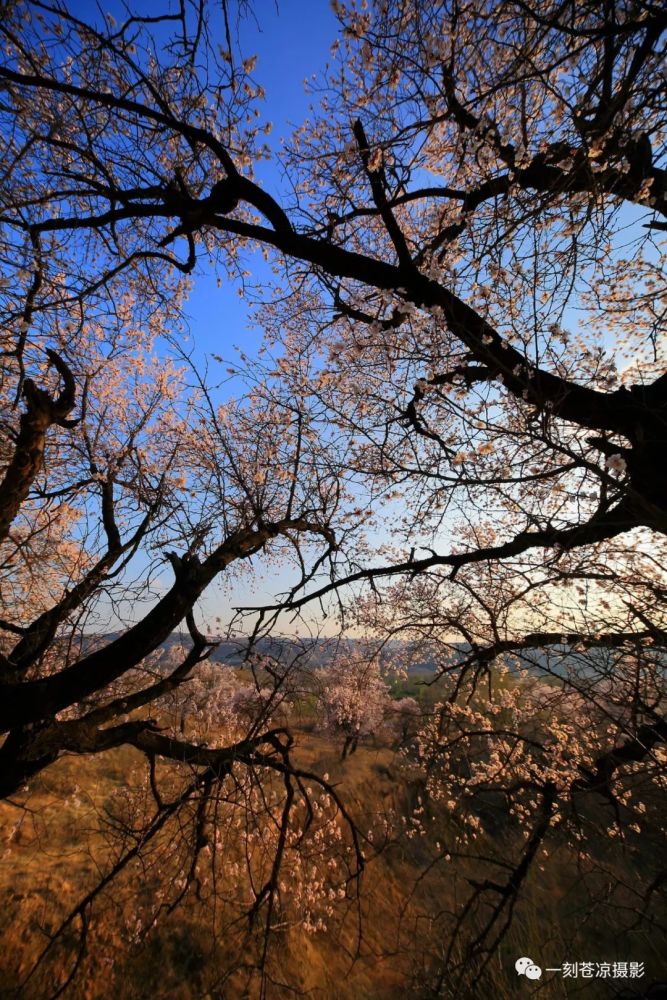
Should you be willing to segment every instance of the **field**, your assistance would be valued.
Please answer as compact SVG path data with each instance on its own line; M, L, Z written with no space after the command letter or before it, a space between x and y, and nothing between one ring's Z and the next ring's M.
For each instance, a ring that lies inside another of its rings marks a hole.
M328 776L362 831L390 830L388 836L365 842L366 866L359 885L349 885L346 897L336 903L324 929L306 931L291 909L288 885L271 924L263 988L252 967L265 944L261 923L250 929L247 920L227 920L213 896L191 891L151 929L133 923L133 913L143 912L155 892L160 869L151 856L123 873L94 906L77 974L63 995L74 998L133 1000L151 997L173 1000L307 996L336 1000L479 996L602 997L641 996L649 983L666 976L664 938L659 927L640 920L632 883L640 863L638 851L628 844L621 869L607 844L598 843L595 863L582 867L572 849L564 845L530 868L509 929L478 979L449 976L488 913L483 907L471 914L450 955L446 955L457 913L469 895L471 882L486 877L484 862L444 858L444 846L455 838L455 823L442 803L423 802L423 780L392 741L382 734L364 741L343 761L339 744L304 720L296 733L298 764ZM40 998L54 994L74 965L78 935L76 921L63 932L35 973L25 981L28 971L69 908L100 880L118 849L108 826L110 804L140 777L144 766L137 752L122 749L100 758L65 757L32 787L24 800L0 807L5 846L0 863L0 927L3 943L0 970L3 997ZM513 963L526 954L543 966L559 967L564 962L628 960L645 963L646 977L626 981L572 979L552 972L535 984L516 974ZM517 832L487 820L476 854L510 854L518 848ZM232 839L224 844L223 868L240 858ZM409 820L416 808L421 819L418 832L412 834Z

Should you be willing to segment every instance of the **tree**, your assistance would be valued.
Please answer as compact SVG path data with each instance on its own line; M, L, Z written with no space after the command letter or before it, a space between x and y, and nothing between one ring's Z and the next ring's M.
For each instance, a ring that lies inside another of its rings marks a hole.
M323 681L322 700L323 723L327 729L344 737L342 757L354 752L360 738L373 734L381 727L387 704L387 685L382 676L378 659L361 655L346 655L341 652L327 672Z
M3 468L0 485L0 543L2 547L2 795L28 817L32 781L61 757L133 747L144 756L143 774L108 808L113 844L98 881L63 917L35 968L20 977L26 990L54 977L57 996L70 985L86 953L104 955L104 945L91 930L91 916L113 890L116 909L145 853L152 853L163 884L142 908L135 899L128 931L147 930L188 894L211 880L232 924L241 911L258 927L273 925L282 879L305 886L297 866L307 863L309 835L316 835L322 857L329 842L345 860L344 836L337 824L337 796L318 775L306 789L307 774L293 763L291 734L264 711L243 724L218 717L214 744L195 710L199 675L215 645L196 626L196 601L217 576L243 573L243 565L265 553L304 572L335 543L329 524L341 494L336 480L317 459L318 477L300 477L300 465L314 462L313 443L302 434L298 403L268 403L256 393L221 406L179 347L166 359L186 286L174 279L191 270L164 251L126 245L119 229L96 245L40 222L41 205L55 219L60 198L73 196L79 215L83 188L96 199L76 160L85 135L100 141L112 120L120 126L101 160L90 146L88 166L134 170L117 143L131 136L114 111L93 121L85 107L73 131L65 104L46 98L41 110L4 79L3 84L2 307ZM96 36L88 57L82 53L93 36L71 15L34 8L28 21L20 4L2 13L8 67L26 66L16 31L44 32L44 48L27 55L33 69L53 44L56 61L75 38L83 62L73 71L80 82L108 84L105 47L114 34ZM320 894L314 885L292 896L292 919L320 920ZM190 639L167 667L153 662L162 644L185 620ZM217 866L224 855L244 856L249 860L231 881L221 882ZM184 735L164 699L182 686L187 722ZM309 834L304 828L304 809L320 808ZM114 620L124 626L101 642L92 642ZM192 52L186 37L180 53L187 72ZM269 701L285 680L273 670ZM256 949L257 967L266 962L266 945ZM154 148L157 163L172 142L165 132L165 148ZM205 853L211 838L221 845L215 856ZM129 39L117 51L128 55Z
M289 595L259 615L256 634L274 627L278 613L322 606L384 641L401 636L433 652L452 687L421 738L433 794L444 756L469 743L474 764L460 794L502 792L525 832L511 864L475 885L465 913L489 899L488 912L464 959L486 963L505 932L524 880L550 830L579 821L582 794L608 802L607 828L628 832L641 805L650 815L664 786L664 684L667 385L660 335L664 321L665 139L663 9L655 3L394 2L336 5L343 35L317 111L296 133L283 161L294 194L282 204L253 180L252 162L266 154L254 107L261 94L251 66L219 51L197 5L172 16L85 25L73 12L43 4L10 4L3 26L4 233L5 301L6 471L0 494L5 547L20 611L5 614L0 714L8 734L1 751L8 794L67 750L98 750L119 742L201 766L196 782L220 778L233 760L286 772L287 736L269 733L215 752L180 741L176 749L143 718L111 726L129 699L79 709L140 662L187 616L194 646L170 678L133 695L131 707L150 704L166 685L180 681L207 651L190 611L214 576L281 538L301 554L306 536L322 539ZM122 373L113 410L127 412L120 437L105 445L112 412L95 403L108 363L121 370L134 346L148 353L147 323L178 335L178 309L199 258L213 257L232 278L242 273L244 250L260 245L281 273L273 295L262 287L260 314L278 363L250 362L251 396L218 416L203 385L181 409L168 435L155 435L146 461L138 444L166 399L131 408ZM136 549L149 543L170 557L176 582L147 615L107 647L61 665L59 643ZM550 692L518 682L498 696L498 662L512 655L556 681L559 724L546 722ZM34 595L28 581L46 535L59 539L48 593ZM476 702L482 677L502 708L489 732ZM90 525L96 508L98 540L71 530L75 510ZM172 42L157 59L151 37L173 30ZM634 806L628 784L642 780L650 790ZM661 876L652 870L642 884L651 901ZM187 497L158 470L185 477ZM392 529L372 555L378 523Z

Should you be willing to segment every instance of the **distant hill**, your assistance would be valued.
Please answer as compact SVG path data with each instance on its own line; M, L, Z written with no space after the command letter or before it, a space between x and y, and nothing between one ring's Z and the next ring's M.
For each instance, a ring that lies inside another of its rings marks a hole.
M344 637L307 639L283 637L262 637L255 642L254 650L284 663L296 663L316 669L326 669L341 653L351 655L369 645L358 639ZM517 660L530 673L563 676L573 669L582 674L602 673L612 665L619 652L600 647L590 649L583 653L574 651L563 643L548 650L538 649L531 650L520 656L498 658L512 669ZM454 666L457 660L463 661L469 656L471 647L468 643L455 643L453 651L445 663L440 650L413 649L408 673L412 675L434 674L445 666ZM245 663L250 643L246 637L220 640L210 655L210 661L237 667ZM396 639L384 643L380 653L381 662L388 664L400 654L410 652L410 642ZM161 646L167 650L183 644L187 649L192 641L187 633L177 632L171 635ZM115 632L102 635L84 637L84 647L103 646L113 641L120 633Z

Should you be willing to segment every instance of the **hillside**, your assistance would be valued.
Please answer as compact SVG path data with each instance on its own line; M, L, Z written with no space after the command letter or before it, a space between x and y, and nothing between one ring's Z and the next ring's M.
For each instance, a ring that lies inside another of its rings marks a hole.
M566 980L555 974L537 984L518 983L513 962L526 953L546 966L572 959L598 961L621 955L646 964L653 981L666 976L664 938L657 924L648 933L633 914L632 879L640 858L630 849L624 870L615 872L623 889L606 899L604 865L584 883L579 878L576 860L567 846L543 860L529 874L510 929L476 985L449 983L447 965L456 963L456 950L443 965L443 952L471 878L483 877L484 863L444 858L442 846L454 835L453 822L442 803L426 803L426 814L413 835L408 819L423 800L423 781L386 738L369 739L343 762L340 747L305 723L296 735L300 766L328 774L361 830L377 837L363 846L368 859L357 898L355 884L335 906L325 928L308 932L290 910L290 887L283 894L284 913L275 915L268 947L266 993L261 995L258 978L248 966L258 961L263 945L262 929L238 920L227 925L216 901L192 890L172 913L165 912L152 930L136 922L141 907L156 889L155 856L122 875L94 909L79 972L63 995L73 998L135 1000L152 997L173 1000L308 996L337 1000L397 1000L404 997L519 996L562 997L578 995L584 984L586 999L642 995L649 981L623 983L631 992L619 993L617 983ZM16 988L67 909L97 881L117 849L109 823L113 797L136 782L141 765L138 754L124 749L102 759L66 757L32 789L21 810L12 803L0 807L6 843L0 866L2 997L40 998L50 995L73 963L76 937L69 928L39 971L16 993ZM479 854L516 847L517 832L499 826L476 847ZM456 948L462 950L486 915L481 908L469 923ZM227 845L223 871L240 859ZM388 843L382 845L376 831L389 827ZM608 861L606 846L600 843L598 862Z

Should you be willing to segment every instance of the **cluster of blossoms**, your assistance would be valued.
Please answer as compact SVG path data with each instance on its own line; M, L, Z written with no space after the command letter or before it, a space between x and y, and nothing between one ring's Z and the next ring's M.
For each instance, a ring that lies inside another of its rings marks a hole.
M240 913L252 914L272 896L271 928L297 927L309 934L327 930L327 921L334 917L336 904L348 896L357 861L336 802L324 787L309 785L302 787L303 799L295 803L285 821L285 791L282 781L259 781L256 776L240 768L234 771L233 782L223 807L210 802L182 812L179 822L158 840L152 863L150 880L153 890L145 895L138 907L129 883L125 890L116 885L113 905L120 908L129 939L138 944L156 925L163 911L188 897L202 905L215 907L221 920L237 921ZM105 807L109 824L117 831L130 831L146 821L151 811L150 790L139 780L131 787L119 787L108 799Z
M378 657L366 658L362 656L341 655L326 673L326 680L321 693L322 726L330 732L343 735L347 741L355 741L359 738L374 733L382 724L388 702L388 688L382 674Z
M242 682L233 668L221 663L212 663L198 666L188 681L174 693L173 701L178 715L181 730L199 738L205 738L209 747L222 746L242 738L256 725L269 725L281 702L271 688Z
M552 825L563 825L568 818L568 802L571 791L603 750L613 743L619 727L599 712L595 713L587 699L563 685L552 685L538 680L527 673L498 666L495 671L493 696L490 700L448 701L436 705L417 736L417 757L426 770L426 789L431 800L444 803L461 825L461 842L466 843L477 838L482 831L485 812L491 802L509 818L522 825L530 826L542 804L545 789L555 789L556 802L551 817Z

